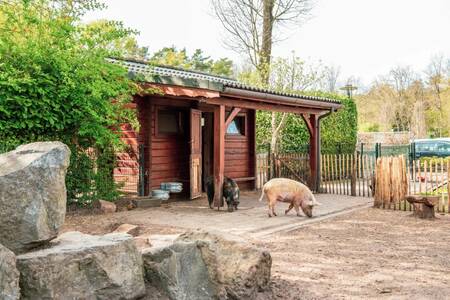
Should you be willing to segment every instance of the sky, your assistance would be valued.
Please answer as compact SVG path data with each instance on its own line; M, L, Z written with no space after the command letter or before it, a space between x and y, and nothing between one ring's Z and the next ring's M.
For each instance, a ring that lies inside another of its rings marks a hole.
M423 71L433 55L440 54L450 57L450 0L314 0L315 4L309 19L300 26L288 28L286 39L273 47L273 56L290 56L293 50L302 59L341 67L341 79L353 76L360 79L363 84L369 84L380 75L387 74L392 67L397 65L410 66L418 72ZM167 46L174 46L187 49L190 54L198 47L213 58L228 57L240 65L244 60L244 55L226 48L222 41L226 36L219 21L213 15L209 0L105 0L108 8L102 11L90 12L83 20L87 22L97 19L106 19L123 21L125 25L139 31L138 41L141 46L148 46L151 52Z

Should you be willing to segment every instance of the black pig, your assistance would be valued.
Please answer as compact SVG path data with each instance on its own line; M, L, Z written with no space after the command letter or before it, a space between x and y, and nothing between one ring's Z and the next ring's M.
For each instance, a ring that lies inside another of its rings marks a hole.
M223 196L227 204L228 211L231 212L238 209L240 192L239 188L236 182L232 178L225 177L223 185ZM206 184L206 190L208 198L209 206L212 210L213 207L214 191L214 177L208 177Z

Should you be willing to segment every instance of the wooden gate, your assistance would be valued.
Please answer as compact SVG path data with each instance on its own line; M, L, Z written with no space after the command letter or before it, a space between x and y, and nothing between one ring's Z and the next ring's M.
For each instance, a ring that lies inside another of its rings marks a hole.
M201 157L202 159L201 150L201 111L193 109L191 109L190 118L191 122L190 131L190 198L192 199L197 198L202 196L202 168Z

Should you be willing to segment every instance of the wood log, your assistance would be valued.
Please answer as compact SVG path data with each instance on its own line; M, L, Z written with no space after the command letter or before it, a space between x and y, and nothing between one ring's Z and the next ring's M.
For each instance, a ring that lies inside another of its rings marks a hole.
M406 198L409 203L413 205L414 209L413 215L420 218L427 219L431 219L435 218L435 211L434 207L439 204L439 196L426 196L414 195L410 195L406 197Z

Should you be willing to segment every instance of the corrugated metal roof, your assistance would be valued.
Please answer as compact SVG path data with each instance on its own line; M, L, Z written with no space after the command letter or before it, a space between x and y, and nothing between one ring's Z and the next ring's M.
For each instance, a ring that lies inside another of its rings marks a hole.
M292 93L281 92L247 85L236 80L228 77L214 75L202 72L187 70L166 66L153 66L141 61L126 60L112 59L108 59L110 62L122 65L128 69L129 73L134 74L140 74L144 76L144 78L150 82L162 83L158 79L159 77L178 78L189 80L197 80L198 87L215 89L220 86L252 91L294 98L334 103L341 103L337 100L328 98ZM206 82L206 86L198 82ZM175 81L172 83L176 84L179 82Z

